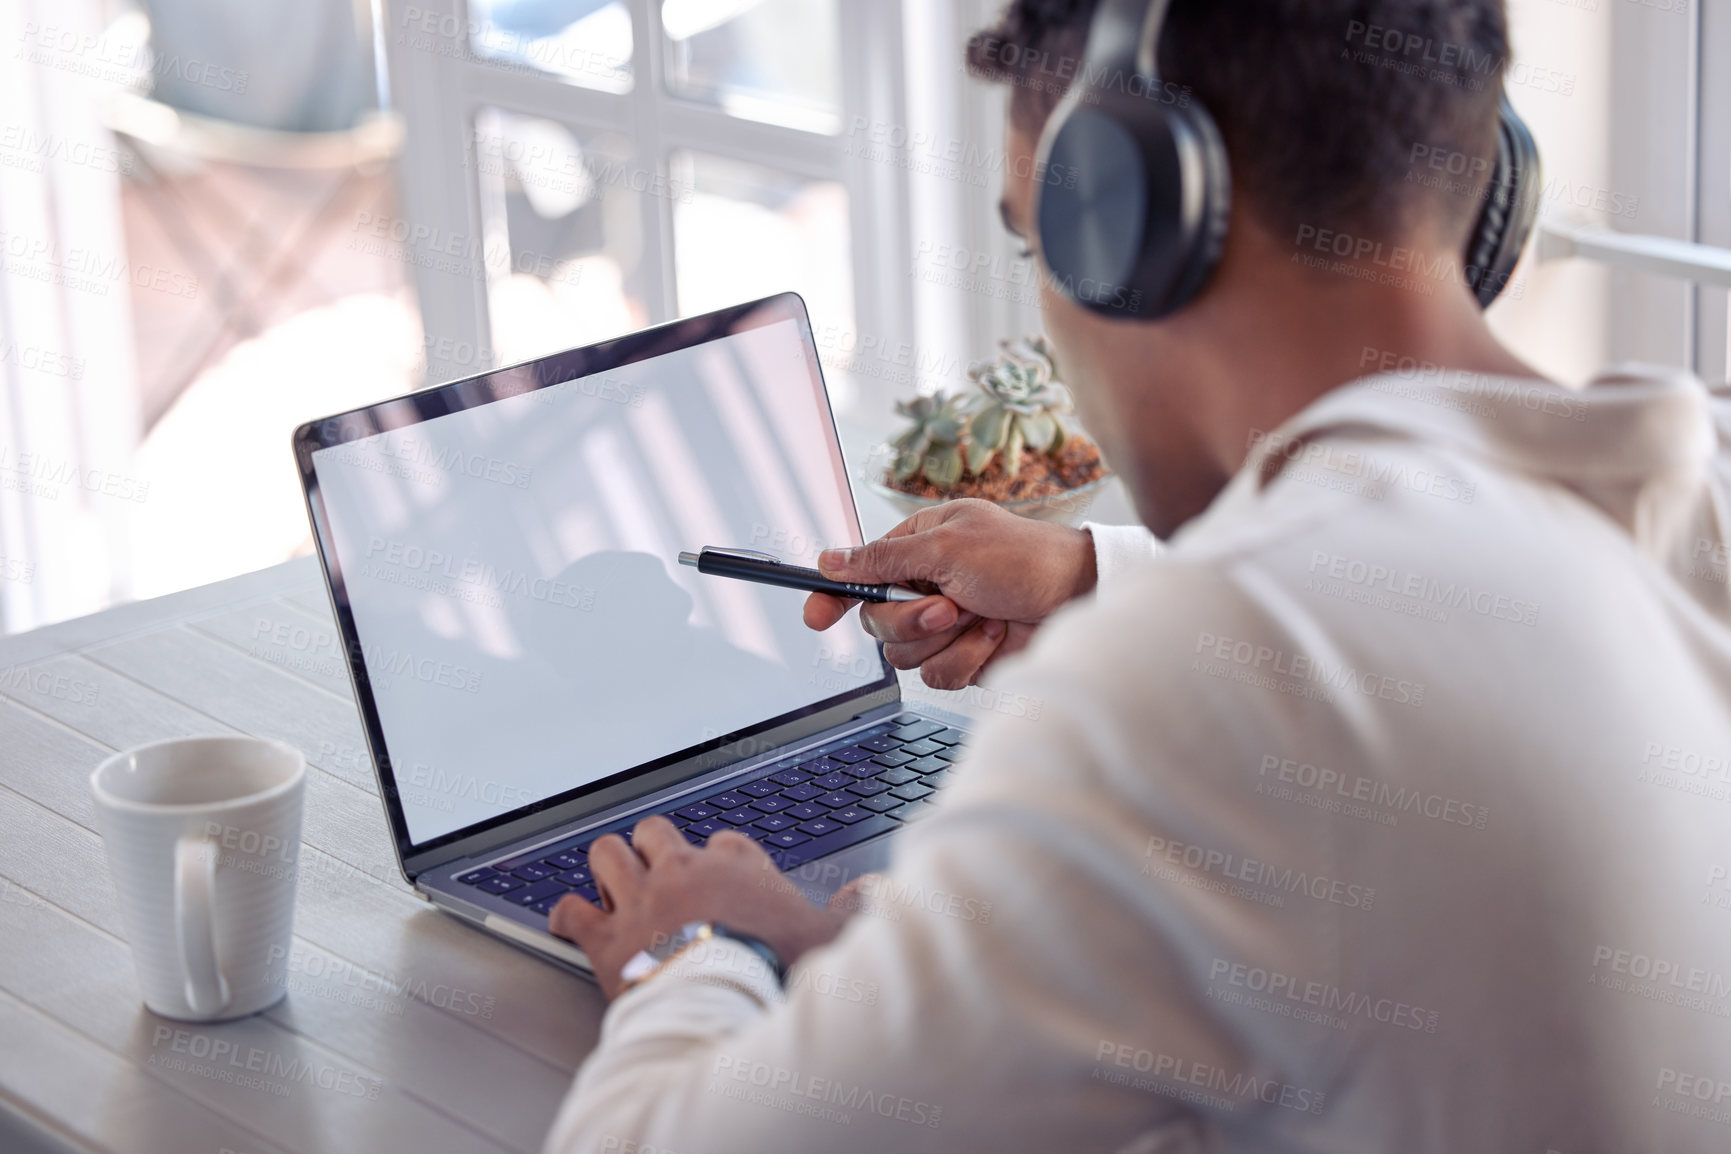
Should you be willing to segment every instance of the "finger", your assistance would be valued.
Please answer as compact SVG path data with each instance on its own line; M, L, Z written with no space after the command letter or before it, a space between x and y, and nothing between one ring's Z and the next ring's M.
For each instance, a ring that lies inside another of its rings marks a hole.
M690 848L690 844L669 819L660 815L652 815L639 822L634 830L632 846L638 855L652 868Z
M826 907L832 911L849 915L859 912L866 907L866 897L864 890L866 885L881 879L881 875L873 874L865 874L850 881L833 895Z
M610 911L618 907L621 899L629 900L641 885L646 869L643 860L617 834L610 834L597 840L589 849L589 862L596 885L603 899L603 908Z
M957 627L924 640L904 643L886 644L884 650L885 659L895 668L905 670L916 669L952 644L967 631L966 627Z
M933 596L910 602L892 602L862 606L861 621L871 635L887 643L901 643L925 640L937 634L972 623L962 621L963 617L978 620L973 614L965 613L952 601L945 597Z
M944 650L920 666L924 683L935 689L954 690L965 688L992 658L1006 635L1007 627L1003 621L987 620L970 629Z
M582 948L589 937L601 928L609 916L587 900L575 894L569 894L554 906L549 918L549 929L554 935L575 942Z
M818 558L818 567L824 575L833 579L870 583L902 583L921 580L935 581L942 568L942 551L931 532L920 531L902 535L887 536L850 549L822 551Z
M825 631L841 620L852 607L860 603L856 601L839 598L826 593L814 593L809 594L804 607L804 620L807 627L815 631Z

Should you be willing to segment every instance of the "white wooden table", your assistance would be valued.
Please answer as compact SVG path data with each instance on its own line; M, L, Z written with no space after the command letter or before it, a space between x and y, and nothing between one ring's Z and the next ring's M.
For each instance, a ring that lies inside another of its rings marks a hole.
M595 986L441 914L411 893L398 871L317 562L308 558L173 596L129 605L0 641L0 1153L87 1150L151 1154L379 1154L536 1150L579 1063L595 1044L604 1004ZM212 1026L187 1026L156 1018L143 1008L92 812L87 776L108 753L144 742L181 735L236 732L280 739L305 750L309 763L289 997L263 1016ZM972 715L979 705L966 694L938 694L904 674L904 698ZM860 503L867 536L880 535L900 519L886 503L869 496ZM1129 521L1129 505L1115 483L1092 512L1100 521Z
M536 1150L580 1061L594 1045L604 1002L594 986L437 912L411 893L397 871L319 571L309 558L203 588L0 640L0 1151L95 1150L169 1154ZM282 739L306 751L310 763L288 999L263 1015L229 1024L190 1026L156 1018L142 1006L100 839L94 831L87 775L110 751L184 734L236 732Z

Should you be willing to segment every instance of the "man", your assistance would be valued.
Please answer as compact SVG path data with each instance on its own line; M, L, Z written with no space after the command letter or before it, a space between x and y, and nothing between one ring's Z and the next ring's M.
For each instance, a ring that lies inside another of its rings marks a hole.
M1731 504L1727 404L1681 376L1620 374L1575 394L1544 382L1496 343L1460 278L1387 285L1301 259L1303 240L1322 228L1403 248L1456 269L1480 197L1404 179L1415 145L1483 157L1491 144L1507 34L1500 0L1177 0L1161 39L1161 73L1211 109L1230 153L1234 198L1223 261L1193 303L1154 324L1090 316L1049 284L1042 305L1067 381L1163 552L1140 530L1073 531L1017 521L975 502L942 507L826 567L857 581L949 570L948 595L865 612L894 662L953 688L981 674L1041 708L983 722L937 812L903 834L892 870L852 919L790 895L744 838L692 850L657 818L591 852L610 912L567 899L553 925L587 949L615 1003L548 1141L549 1151L1542 1151L1723 1150L1731 1133ZM976 72L1013 82L1009 172L1027 174L1057 76L1074 77L1092 2L1018 0L969 55ZM731 939L700 941L621 994L620 968L658 935L706 918L763 940L794 967L783 991L758 951ZM1494 74L1382 67L1351 50L1367 24L1423 36ZM1006 222L1033 239L1031 180L1007 178ZM821 629L848 607L814 597L805 617Z

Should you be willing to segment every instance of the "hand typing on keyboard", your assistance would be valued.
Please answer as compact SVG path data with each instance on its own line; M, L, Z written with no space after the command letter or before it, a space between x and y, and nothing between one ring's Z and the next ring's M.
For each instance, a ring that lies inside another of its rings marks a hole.
M917 601L861 606L862 625L885 644L885 656L897 669L919 668L926 684L939 689L960 689L975 681L992 661L1025 648L1039 623L1066 602L1092 589L1096 576L1093 546L1086 531L1022 518L983 500L957 500L917 513L878 540L851 551L828 551L819 556L819 567L827 577L855 582L908 584L934 590L934 595ZM805 623L816 631L830 628L856 603L816 592L805 605Z
M693 845L666 817L652 816L636 825L630 844L616 834L600 838L589 848L588 863L603 900L601 909L578 895L567 896L552 909L549 925L553 933L576 943L588 955L604 993L611 999L619 992L621 969L630 957L653 944L658 934L670 934L689 921L714 921L765 941L789 967L808 950L833 940L858 904L853 885L840 890L827 908L816 907L786 879L767 851L745 835L730 830L717 833L702 846Z

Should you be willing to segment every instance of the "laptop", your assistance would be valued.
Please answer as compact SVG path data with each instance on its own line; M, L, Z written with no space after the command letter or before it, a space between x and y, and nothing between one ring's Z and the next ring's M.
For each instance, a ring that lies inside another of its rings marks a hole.
M310 519L400 868L408 883L441 909L571 969L589 971L581 950L548 932L548 911L569 893L599 902L586 851L596 838L662 813L698 846L724 829L751 836L814 901L887 862L888 840L931 808L966 737L953 714L904 706L895 672L854 614L821 635L803 626L801 592L699 574L676 557L707 545L759 549L811 566L819 550L863 539L804 302L787 293L432 388L300 426L293 441Z

